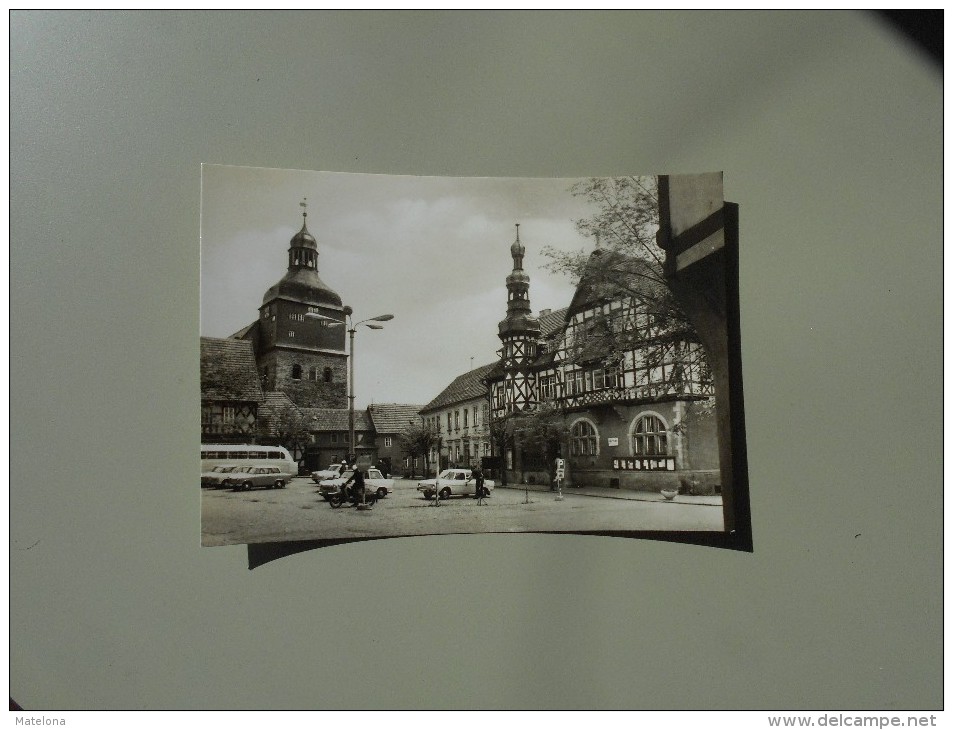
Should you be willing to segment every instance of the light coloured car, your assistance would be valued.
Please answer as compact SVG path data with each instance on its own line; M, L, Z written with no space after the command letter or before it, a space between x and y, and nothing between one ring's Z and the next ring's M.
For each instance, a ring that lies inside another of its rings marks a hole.
M433 499L437 489L437 483L439 480L439 495L442 500L454 495L469 496L475 496L476 482L470 469L447 469L440 473L436 479L424 480L418 483L417 489L425 499ZM494 488L495 484L492 480L485 479L483 485L484 489L487 494Z
M231 487L236 491L245 491L255 487L263 487L268 489L277 488L284 488L289 476L274 466L243 466L228 475L222 486Z
M378 499L382 499L393 492L394 479L385 478L378 468L365 469L365 487L366 491L375 493ZM341 488L353 474L353 470L347 470L339 477L320 481L319 492L326 500L328 495L338 492Z
M212 488L221 487L225 479L235 471L241 467L235 463L230 465L216 465L209 470L201 473L201 486Z
M311 477L313 481L319 484L325 480L338 478L342 475L342 470L346 469L345 465L339 463L330 465L327 469L316 471L311 473Z

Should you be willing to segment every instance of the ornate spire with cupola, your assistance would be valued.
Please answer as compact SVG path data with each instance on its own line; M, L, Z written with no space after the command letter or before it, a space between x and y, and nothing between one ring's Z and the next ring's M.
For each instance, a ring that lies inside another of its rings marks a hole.
M536 402L530 366L535 356L540 333L539 320L533 316L529 296L529 277L523 269L523 260L526 250L520 239L520 224L516 223L516 238L510 248L514 268L506 278L507 296L507 316L498 324L498 334L502 344L501 354L504 377L501 385L502 391L496 401L508 412L525 410Z

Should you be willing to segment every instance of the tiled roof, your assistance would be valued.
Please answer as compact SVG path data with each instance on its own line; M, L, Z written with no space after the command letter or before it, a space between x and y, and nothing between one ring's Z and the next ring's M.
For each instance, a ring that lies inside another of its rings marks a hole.
M368 411L377 433L382 434L398 434L404 432L409 423L418 423L421 406L417 405L380 403L370 405Z
M498 365L498 361L477 368L459 376L435 398L420 410L421 413L431 411L448 405L487 396L487 386L482 382Z
M553 335L558 334L561 330L565 322L565 318L568 308L563 308L558 310L552 311L544 315L539 316L539 320L541 331L540 335L542 339L546 339Z
M220 338L200 337L201 392L203 400L220 400L261 401L263 397L251 341Z
M302 408L301 411L313 421L310 430L317 431L349 431L349 409ZM374 426L365 410L355 410L355 431L374 431Z

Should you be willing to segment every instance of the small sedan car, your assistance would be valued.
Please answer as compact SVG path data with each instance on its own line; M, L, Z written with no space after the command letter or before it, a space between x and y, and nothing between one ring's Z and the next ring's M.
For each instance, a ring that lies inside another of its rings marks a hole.
M240 468L240 465L216 465L211 470L201 473L201 487L217 488L222 486L225 479L235 471Z
M223 486L232 488L236 491L245 491L255 487L261 487L269 489L276 488L284 488L288 478L277 466L242 466L225 479Z
M430 479L419 482L417 488L422 494L425 499L433 499L436 492L436 484L439 479L439 495L441 499L445 499L453 495L474 496L476 483L472 476L471 469L447 469L440 473L437 479ZM494 488L495 484L492 480L485 479L483 487L487 494Z
M326 469L310 473L313 481L319 484L324 480L333 479L340 477L343 469L346 468L341 464L332 464Z
M370 468L365 471L365 488L367 492L374 492L378 499L382 499L393 492L394 479L384 478L382 473L377 468ZM347 470L339 477L320 481L318 492L327 500L329 495L339 492L341 488L353 474L353 470Z

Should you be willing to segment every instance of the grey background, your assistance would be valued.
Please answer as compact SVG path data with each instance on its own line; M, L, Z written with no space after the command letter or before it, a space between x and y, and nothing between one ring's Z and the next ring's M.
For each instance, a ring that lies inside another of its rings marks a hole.
M941 706L941 74L869 16L852 13L69 13L13 12L11 19L11 694L26 708L844 708L925 709ZM307 552L248 572L245 547L200 549L195 447L199 437L197 390L199 166L201 162L383 173L513 176L725 171L725 198L741 204L741 322L755 553L622 539L531 535L435 537L377 541ZM340 685L340 677L367 676L376 690ZM344 613L360 630L327 625Z

